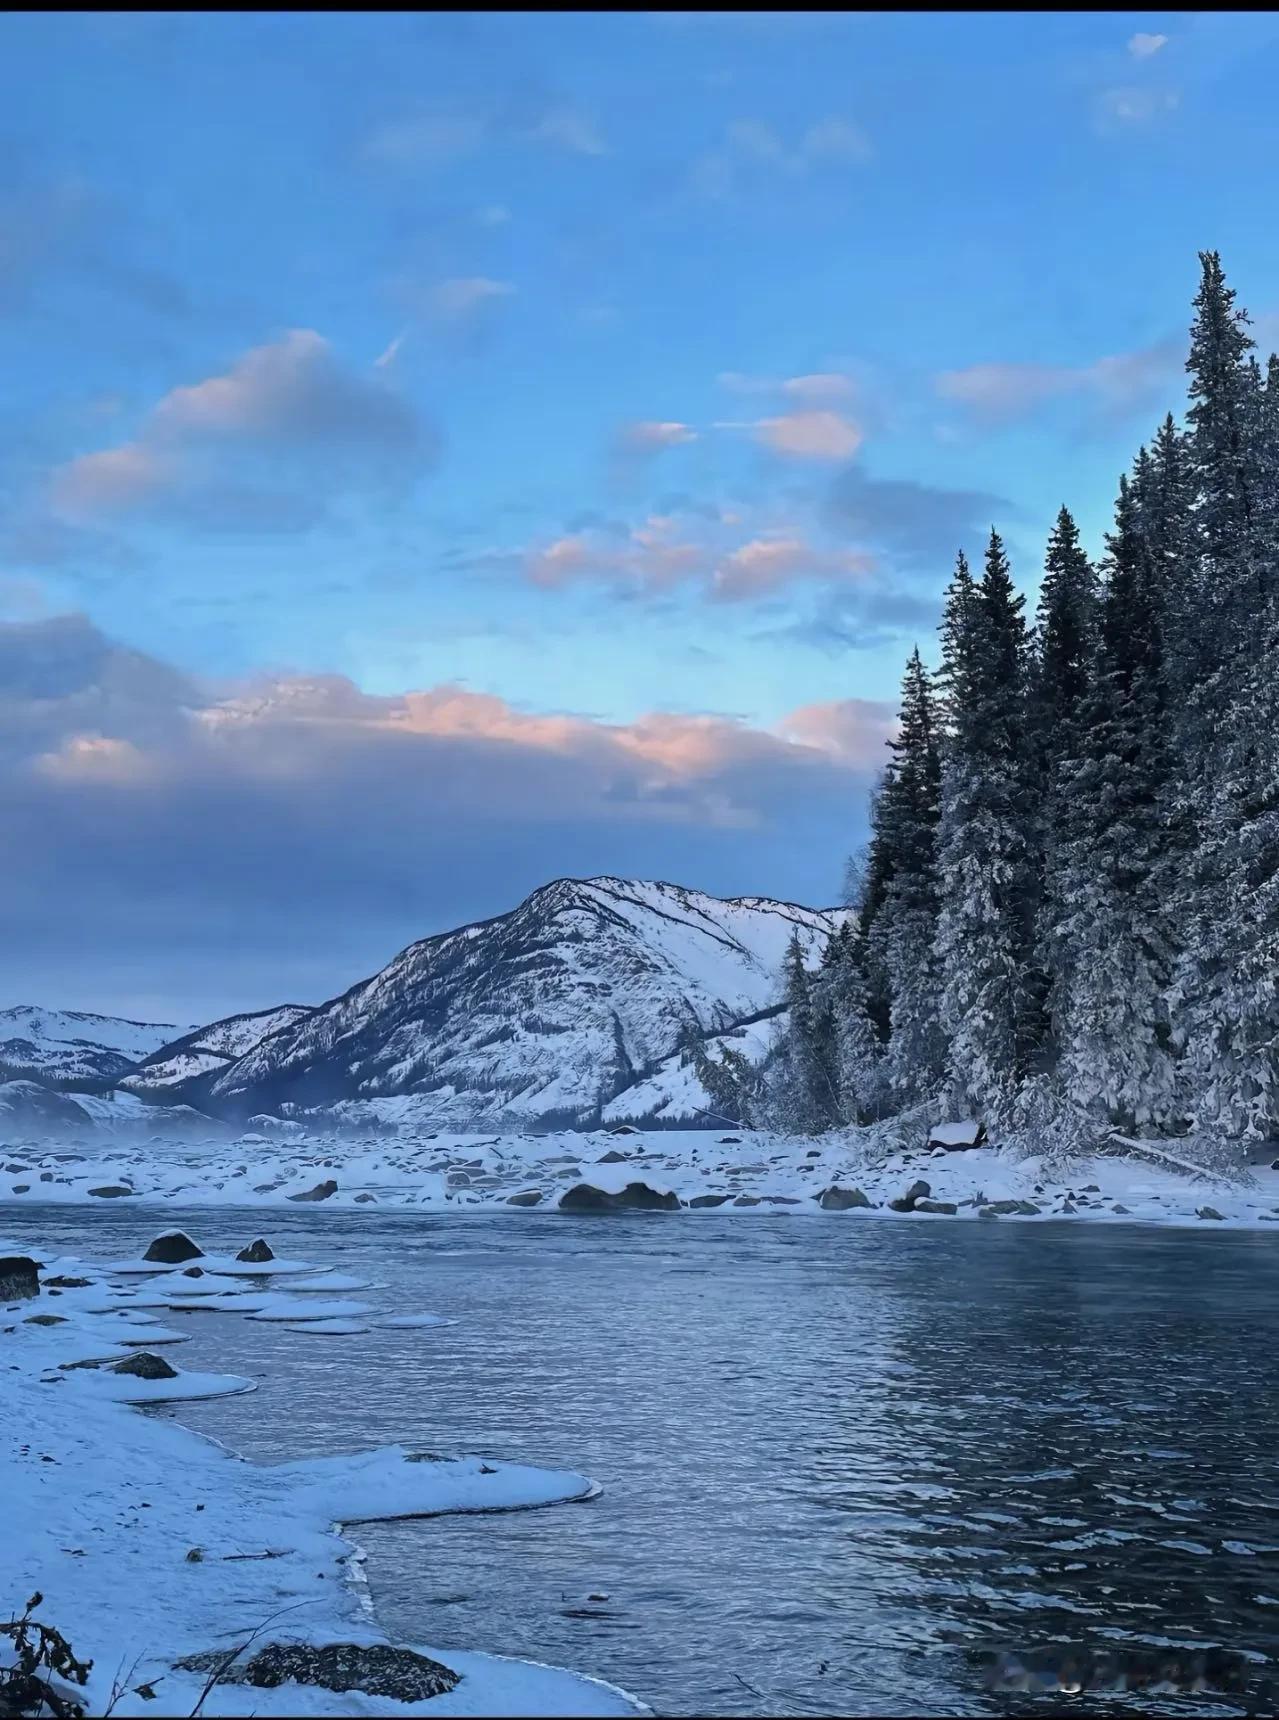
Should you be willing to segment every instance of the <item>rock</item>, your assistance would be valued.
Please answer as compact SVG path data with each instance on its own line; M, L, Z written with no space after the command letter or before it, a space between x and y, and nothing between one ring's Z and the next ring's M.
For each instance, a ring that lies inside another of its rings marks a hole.
M1196 1216L1201 1219L1223 1221L1225 1215L1210 1206L1204 1206L1197 1209Z
M23 1323L34 1324L41 1326L52 1326L66 1322L65 1317L57 1315L43 1313L26 1317Z
M94 1281L83 1277L60 1275L46 1278L44 1288L57 1290L90 1287Z
M743 1193L738 1195L734 1200L732 1204L736 1207L740 1207L744 1208L757 1206L761 1203L759 1198L748 1194Z
M577 1183L562 1194L558 1204L559 1210L569 1212L610 1212L627 1210L664 1211L679 1210L679 1199L674 1193L657 1191L639 1181L628 1183L620 1193L607 1192L587 1183Z
M1114 1203L1111 1210L1116 1214L1124 1215L1129 1213L1130 1209L1118 1203Z
M538 1189L532 1189L518 1192L507 1197L506 1203L518 1207L532 1207L538 1205L543 1199L542 1191Z
M149 1245L143 1257L144 1261L166 1264L177 1264L204 1257L204 1251L184 1232L174 1230L157 1236Z
M376 1203L376 1197L372 1194L368 1192L359 1192L354 1197L354 1201L359 1204Z
M889 1208L900 1213L913 1211L918 1200L929 1197L931 1193L930 1185L922 1180L916 1180L902 1195L888 1202Z
M731 1135L718 1138L717 1144L740 1144L741 1137Z
M11 1192L15 1195L20 1195L30 1191L30 1184L22 1184L16 1183L11 1186Z
M595 1161L599 1164L609 1164L625 1162L629 1156L615 1149L611 1149Z
M806 1151L805 1157L808 1159L813 1159L821 1157L821 1149L814 1148Z
M259 1648L247 1661L237 1662L222 1675L221 1682L273 1688L287 1682L339 1692L357 1691L365 1695L404 1704L418 1703L448 1693L459 1684L459 1675L440 1663L410 1649L390 1645L335 1643L322 1645L282 1642ZM218 1670L227 1662L225 1649L185 1657L173 1663L178 1670L210 1673Z
M929 1213L948 1215L957 1215L958 1208L955 1203L925 1198L916 1201L914 1210Z
M151 1352L141 1350L111 1365L109 1371L116 1374L133 1376L148 1380L169 1379L177 1377L177 1370L161 1357Z
M800 1205L798 1197L792 1197L781 1195L774 1194L761 1196L763 1203L781 1206L789 1206Z
M614 1137L619 1136L635 1135L640 1132L631 1125L623 1124L608 1130L609 1135Z
M325 1179L310 1190L293 1194L285 1197L293 1202L312 1202L326 1200L336 1193L338 1185L334 1179Z
M16 1255L0 1257L0 1303L9 1303L38 1296L40 1291L37 1263L32 1257Z
M688 1204L691 1209L704 1208L714 1208L725 1204L731 1197L726 1192L716 1194L703 1194L692 1197Z
M269 1262L275 1258L272 1250L264 1239L258 1238L249 1245L239 1251L235 1257L238 1262L258 1264Z
M120 1185L104 1185L87 1189L88 1195L103 1198L111 1198L132 1196L136 1193L133 1188Z
M856 1187L846 1188L836 1184L832 1184L817 1196L819 1206L822 1210L839 1211L861 1208L870 1208L872 1203L862 1190Z
M204 1269L197 1266L189 1266L184 1268L182 1272L176 1276L192 1278L202 1278L205 1274Z
M1101 1193L1100 1186L1095 1184L1082 1185L1080 1193Z
M1062 1215L1075 1215L1078 1209L1074 1203L1070 1200L1066 1199L1058 1210Z
M1271 1162L1270 1167L1273 1170L1279 1170L1279 1157Z

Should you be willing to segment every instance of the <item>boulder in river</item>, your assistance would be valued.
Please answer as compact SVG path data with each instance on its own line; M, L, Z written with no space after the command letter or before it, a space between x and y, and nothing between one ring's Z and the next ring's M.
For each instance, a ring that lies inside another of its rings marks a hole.
M222 1681L270 1689L287 1682L344 1693L352 1691L397 1703L416 1704L447 1693L458 1685L459 1675L439 1662L410 1649L387 1644L375 1644L274 1642L258 1649L247 1661L234 1663L222 1676ZM220 1671L227 1661L225 1650L189 1655L174 1663L178 1669L200 1672Z
M914 1211L944 1215L955 1215L958 1209L955 1203L934 1199L925 1198L915 1201Z
M289 1195L286 1198L294 1202L307 1202L322 1201L327 1199L337 1192L337 1182L330 1178L322 1181L309 1190Z
M506 1203L518 1207L530 1207L538 1205L543 1198L542 1191L538 1189L532 1189L514 1193L507 1197Z
M175 1265L203 1257L204 1252L190 1237L179 1229L157 1235L149 1245L142 1259L149 1262Z
M0 1303L9 1303L38 1296L40 1290L36 1260L30 1257L17 1255L0 1257Z
M605 1191L587 1183L578 1183L565 1191L558 1204L559 1210L572 1213L628 1211L674 1211L680 1208L679 1198L673 1193L655 1190L643 1182L636 1181L627 1184L620 1192Z
M238 1262L255 1264L269 1262L275 1258L272 1250L263 1238L257 1238L249 1245L239 1251L235 1257Z
M708 1208L714 1208L725 1204L731 1197L726 1193L708 1193L692 1197L688 1204L691 1209Z
M840 1211L858 1208L870 1208L872 1203L862 1190L856 1187L846 1188L837 1184L833 1184L818 1195L818 1204L822 1210Z
M888 1203L890 1209L899 1212L910 1212L914 1210L917 1202L930 1196L931 1192L930 1184L922 1180L915 1180L902 1196L892 1199Z
M1196 1216L1201 1219L1214 1220L1224 1220L1224 1215L1214 1208L1210 1206L1204 1206L1197 1209Z
M177 1370L161 1357L151 1352L141 1350L113 1364L109 1371L117 1374L133 1376L147 1380L171 1379L177 1377Z
M88 1195L101 1198L113 1198L133 1196L136 1191L131 1187L120 1185L103 1185L87 1189Z

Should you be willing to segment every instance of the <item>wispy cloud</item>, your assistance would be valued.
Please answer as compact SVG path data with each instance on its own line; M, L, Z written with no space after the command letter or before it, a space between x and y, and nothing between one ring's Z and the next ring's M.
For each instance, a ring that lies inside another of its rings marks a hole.
M366 135L359 153L372 164L404 170L439 170L496 145L536 145L588 158L608 154L607 142L591 115L561 99L530 103L520 93L513 100L472 111L439 110L414 113L381 121Z
M365 373L344 365L328 342L313 330L293 330L277 342L246 351L225 373L172 389L145 415L134 439L80 456L54 470L49 495L54 512L78 521L162 508L204 525L295 530L321 516L331 495L353 485L376 484L390 471L429 465L434 453L433 437L375 366Z
M697 193L712 198L723 198L741 189L752 177L765 173L796 177L818 169L861 166L873 158L873 148L865 132L851 121L832 115L813 124L789 140L768 122L752 118L736 119L726 127L720 143L698 156L691 167L690 184Z
M993 426L1028 418L1049 403L1067 399L1080 400L1107 418L1157 405L1165 389L1178 373L1182 342L1170 338L1134 352L1103 357L1083 365L1066 366L1014 363L985 363L942 373L934 380L937 393L969 414L974 420Z
M748 432L761 444L773 452L788 458L817 461L843 461L855 455L864 441L864 433L859 425L837 411L817 409L790 413L743 422L719 421L715 428Z
M568 533L533 551L525 561L525 574L532 583L548 590L591 584L654 597L688 586L712 601L741 602L765 599L800 583L827 585L856 581L868 575L874 563L869 555L814 541L797 528L762 529L744 537L741 519L712 509L704 513L654 514L622 532L595 526Z
M625 455L642 456L696 441L698 433L686 424L675 421L637 421L623 427L618 433L616 443L618 451Z
M1140 60L1149 59L1158 53L1167 45L1169 38L1162 34L1138 32L1129 39L1127 46L1129 54L1134 58Z
M1095 115L1098 128L1104 132L1122 129L1144 127L1177 110L1180 104L1180 92L1174 88L1129 85L1108 88L1100 92L1096 100Z

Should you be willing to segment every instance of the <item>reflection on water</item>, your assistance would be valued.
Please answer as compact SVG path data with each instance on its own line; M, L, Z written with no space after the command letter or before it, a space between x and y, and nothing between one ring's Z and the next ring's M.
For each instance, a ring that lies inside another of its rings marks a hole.
M564 1219L556 1215L174 1214L214 1247L265 1232L278 1248L375 1277L383 1305L458 1316L458 1327L326 1341L218 1315L179 1316L195 1336L182 1361L260 1375L256 1396L188 1406L181 1419L259 1458L400 1440L583 1468L606 1486L589 1505L480 1519L361 1527L375 1601L388 1631L432 1645L480 1647L572 1665L624 1684L666 1715L1086 1712L1240 1713L1269 1705L1279 1639L1279 1477L1277 1469L1279 1250L1270 1236L1084 1227L1008 1227L760 1217ZM1244 1694L1043 1695L1042 1668L1137 1668L1207 1649L1228 1651L1211 1676ZM153 1225L147 1215L59 1210L5 1215L2 1227L80 1252L134 1253Z

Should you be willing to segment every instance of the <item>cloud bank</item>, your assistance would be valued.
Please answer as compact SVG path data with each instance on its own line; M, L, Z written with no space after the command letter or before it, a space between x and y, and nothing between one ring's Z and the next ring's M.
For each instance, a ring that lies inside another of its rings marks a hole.
M770 892L818 902L834 898L843 856L860 838L866 787L881 762L892 713L883 703L854 699L799 710L770 730L725 715L653 713L621 725L569 713L526 713L497 698L451 685L374 697L342 677L280 674L233 686L209 686L106 638L81 616L0 625L0 858L7 884L0 901L7 1003L25 999L179 1018L333 994L415 937L503 909L553 875L607 872L668 877L728 893Z

